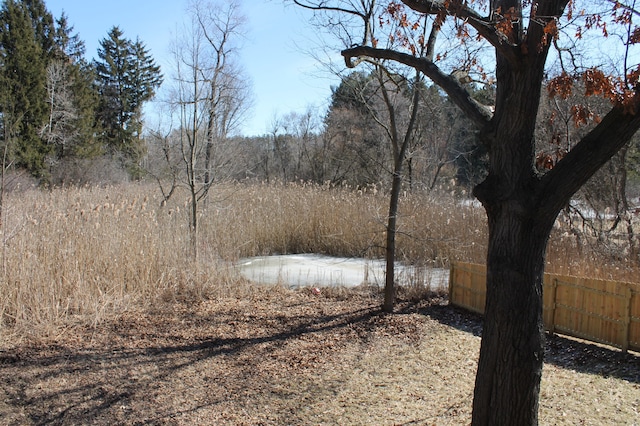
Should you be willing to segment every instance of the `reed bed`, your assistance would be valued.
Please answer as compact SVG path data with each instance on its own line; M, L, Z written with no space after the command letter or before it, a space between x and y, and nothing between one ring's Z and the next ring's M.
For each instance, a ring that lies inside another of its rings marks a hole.
M264 184L219 186L211 195L212 202L203 217L202 240L224 258L229 259L278 253L317 253L336 256L378 258L383 258L388 201L388 195L374 186L362 189L356 189L346 186L301 184ZM463 206L453 197L437 196L426 194L405 194L400 201L398 248L398 260L409 263L447 265L451 257L479 261L484 258L485 243L475 243L471 240L485 241L485 224L484 213L470 205Z
M197 261L191 258L187 193L179 193L161 208L158 188L149 184L132 184L109 187L66 188L49 191L31 190L6 194L0 240L0 335L32 333L55 333L58 325L71 321L96 322L116 313L169 300L252 296L253 288L236 274L231 264L239 258L277 253L319 253L336 256L382 258L388 195L374 186L356 189L347 186L298 184L229 184L215 185L201 211ZM398 260L412 265L448 267L450 260L484 262L486 248L486 218L481 208L450 193L407 193L400 198ZM616 264L589 250L577 252L571 239L554 238L550 247L551 256L562 263L556 267L574 272L586 267L612 275L630 276L637 271L620 262Z

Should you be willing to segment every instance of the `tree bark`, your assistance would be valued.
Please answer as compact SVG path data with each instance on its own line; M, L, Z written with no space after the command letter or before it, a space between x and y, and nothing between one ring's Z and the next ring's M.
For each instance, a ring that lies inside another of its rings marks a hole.
M397 164L394 171L392 185L389 208L389 212L386 235L386 253L385 257L386 263L384 296L383 307L383 311L387 313L392 313L394 308L396 295L395 274L395 249L396 243L397 221L398 205L402 182L401 166Z
M549 225L541 226L535 216L520 203L509 201L494 205L488 213L489 229L489 242L487 264L487 290L484 326L474 396L472 425L535 425L538 421L538 400L543 360L542 284L545 250L549 233Z
M540 180L534 168L534 134L544 68L544 58L534 56L525 66L515 67L509 58L498 54L496 71L499 81L496 94L496 113L482 131L481 137L489 149L489 176L474 189L474 194L482 203L487 213L489 236L487 258L487 288L484 325L474 395L472 425L537 425L540 383L543 363L542 279L544 270L546 246L552 226L561 207L539 197ZM563 193L567 200L571 194Z

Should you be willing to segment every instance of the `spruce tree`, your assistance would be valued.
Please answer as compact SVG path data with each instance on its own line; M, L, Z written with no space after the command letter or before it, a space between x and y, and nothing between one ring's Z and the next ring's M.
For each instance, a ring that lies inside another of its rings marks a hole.
M133 42L125 37L122 31L116 26L111 29L107 38L102 40L98 52L99 60L95 62L96 81L100 97L98 116L103 128L103 139L111 154L119 154L127 167L134 175L138 172L138 163L143 151L143 145L140 139L142 108L145 102L151 99L163 80L160 70L141 41L137 40Z
M80 38L78 34L73 34L74 27L70 25L67 15L63 12L60 17L56 19L54 38L54 46L55 56L64 59L68 58L70 62L78 63L82 62L86 51L85 44Z
M0 97L0 107L3 119L5 144L12 141L13 159L17 165L25 167L36 177L46 176L46 166L45 161L50 151L49 147L39 135L47 117L46 90L46 76L47 58L42 43L46 38L49 16L36 16L36 12L40 12L39 8L30 9L26 3L8 0L3 3L0 13L0 59L2 66L0 70L2 93ZM37 6L36 2L29 2L33 6Z

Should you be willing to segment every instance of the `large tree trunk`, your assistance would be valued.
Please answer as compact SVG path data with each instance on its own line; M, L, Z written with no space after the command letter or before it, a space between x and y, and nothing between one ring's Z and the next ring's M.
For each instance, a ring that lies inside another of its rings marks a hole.
M539 102L544 61L533 61L526 67L517 68L498 54L497 61L498 85L496 95L496 113L481 135L489 150L490 158L488 178L474 189L474 194L482 203L487 213L489 232L487 259L487 292L483 333L474 396L472 425L536 425L543 359L542 286L546 246L553 223L562 205L542 200L539 193L540 180L534 169L534 133Z
M640 115L632 115L619 106L615 107L554 169L542 176L536 176L532 169L531 149L527 155L527 140L533 136L527 130L526 99L516 94L508 97L509 102L521 98L523 102L520 107L513 105L505 109L521 111L520 115L511 113L505 123L498 123L487 137L493 137L491 148L490 173L486 180L474 189L474 193L486 209L489 229L489 240L487 258L487 300L485 308L484 326L474 396L472 425L537 425L540 383L543 363L542 281L545 263L546 245L557 214L579 188L630 139L640 126Z
M537 113L541 79L534 78L541 70L532 66L522 69L508 69L499 75L501 83L498 87L496 113L482 135L490 151L489 176L474 189L474 194L482 203L487 213L489 232L487 260L487 298L483 333L474 396L472 425L537 425L540 383L543 361L542 283L547 242L557 214L579 188L629 140L640 124L640 117L630 115L621 107L614 108L553 170L539 177L533 168L535 118Z
M487 262L487 299L484 325L474 397L472 425L537 425L538 401L543 360L542 281L545 260L544 255L549 233L548 226L541 228L537 223L533 213L520 203L506 202L490 209L488 213L489 227L489 246Z

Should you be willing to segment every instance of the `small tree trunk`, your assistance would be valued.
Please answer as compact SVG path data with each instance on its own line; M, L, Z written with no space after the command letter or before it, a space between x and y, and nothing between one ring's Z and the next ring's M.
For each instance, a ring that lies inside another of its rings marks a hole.
M212 165L211 167L212 160L213 142L211 139L207 139L205 150L205 166L204 164L205 169L203 186L207 187L210 186L213 180L212 171Z
M386 239L386 249L385 254L386 266L383 311L387 313L392 313L394 308L396 292L395 279L395 242L397 223L398 202L402 184L401 165L403 160L400 160L393 175L391 195L390 200Z
M407 166L407 182L409 190L409 192L413 192L414 187L413 176L413 157L411 156L406 160Z
M198 197L196 192L192 187L191 196L191 210L190 214L191 218L190 222L190 247L192 259L197 262L198 254Z

